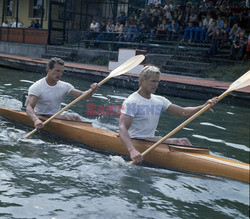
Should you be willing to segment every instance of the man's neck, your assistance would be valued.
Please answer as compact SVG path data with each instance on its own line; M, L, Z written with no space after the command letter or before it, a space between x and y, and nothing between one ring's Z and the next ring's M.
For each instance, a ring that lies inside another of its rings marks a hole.
M145 92L146 91L140 88L139 89L138 91L137 91L139 95L145 98L146 99L150 99L151 97L151 93Z
M47 83L49 86L54 86L58 83L56 81L50 80L48 76L47 75L45 79Z

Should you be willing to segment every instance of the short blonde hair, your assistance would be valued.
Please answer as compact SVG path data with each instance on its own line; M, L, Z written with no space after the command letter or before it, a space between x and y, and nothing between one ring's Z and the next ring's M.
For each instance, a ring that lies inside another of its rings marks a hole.
M155 66L151 65L147 65L149 66L145 66L142 70L139 76L139 83L140 81L140 84L142 79L147 80L152 77L159 76L159 78L161 73L159 68Z

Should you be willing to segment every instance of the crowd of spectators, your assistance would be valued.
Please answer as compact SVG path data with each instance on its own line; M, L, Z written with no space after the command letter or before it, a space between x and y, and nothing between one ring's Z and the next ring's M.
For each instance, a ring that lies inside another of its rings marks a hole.
M181 42L189 42L206 43L211 45L208 55L213 57L223 45L227 44L231 45L230 59L242 59L244 52L246 49L248 41L245 30L250 27L249 10L245 1L237 2L230 4L231 0L202 0L201 4L188 2L179 6L178 1L172 1L168 0L166 5L161 5L159 1L155 1L159 3L150 3L145 9L141 10L138 16L134 14L128 17L123 11L114 21L110 20L101 20L101 26L95 18L90 25L90 29L87 35L87 39L95 39L98 41L105 40L115 40L121 42L145 42L149 40L160 40L171 41L178 40Z
M8 22L8 21L6 18L2 24L2 27L20 28L24 28L22 27L24 26L22 22L19 18L13 22ZM29 27L28 25L28 28L35 29L39 29L40 27L39 19L34 19L36 20L31 20L31 23Z

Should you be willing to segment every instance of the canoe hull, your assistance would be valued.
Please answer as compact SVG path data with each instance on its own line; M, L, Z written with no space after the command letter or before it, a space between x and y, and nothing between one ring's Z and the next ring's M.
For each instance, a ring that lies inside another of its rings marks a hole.
M219 176L225 177L249 183L249 164L210 155L207 149L188 147L169 146L165 144L162 144L144 157L144 160L161 167L182 171ZM69 121L54 119L47 124L44 129L49 132L61 137L73 140L82 143L91 147L109 152L112 152L121 155L129 156L128 152L122 144L120 139L117 133L93 127L90 123ZM17 122L33 126L33 122L30 120L25 112L17 111L2 107L0 107L0 115ZM151 141L132 139L133 143L139 152L143 152L155 143ZM42 121L46 119L45 117L41 117Z

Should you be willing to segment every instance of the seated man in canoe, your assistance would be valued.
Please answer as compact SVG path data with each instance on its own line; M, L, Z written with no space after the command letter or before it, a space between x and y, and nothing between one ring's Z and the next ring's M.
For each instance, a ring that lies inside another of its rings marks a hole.
M28 115L34 123L35 128L39 129L43 128L43 122L36 116L38 115L51 116L61 110L61 103L64 97L69 94L75 98L81 96L84 92L76 89L70 84L66 82L60 80L64 70L64 60L55 57L50 59L46 67L47 76L41 79L36 82L29 88L28 95L26 102L26 111ZM60 115L56 118L64 118L62 119L81 121L80 117L77 115L70 114ZM92 92L85 96L84 100L89 99L96 90L98 85L94 82L91 86Z
M139 151L136 150L130 138L142 138L155 137L155 131L157 127L160 116L162 112L166 112L176 116L185 117L189 117L191 116L203 108L206 104L211 104L212 107L217 101L216 97L207 101L204 105L193 107L182 107L174 104L164 97L157 95L152 94L156 91L160 80L160 76L161 72L157 67L153 66L145 66L142 70L139 76L139 81L140 85L138 90L132 94L124 101L123 106L120 117L119 126L119 131L122 142L129 152L131 160L137 163L142 161L142 157ZM190 141L186 138L170 138L166 140L166 142L172 144L191 145Z

